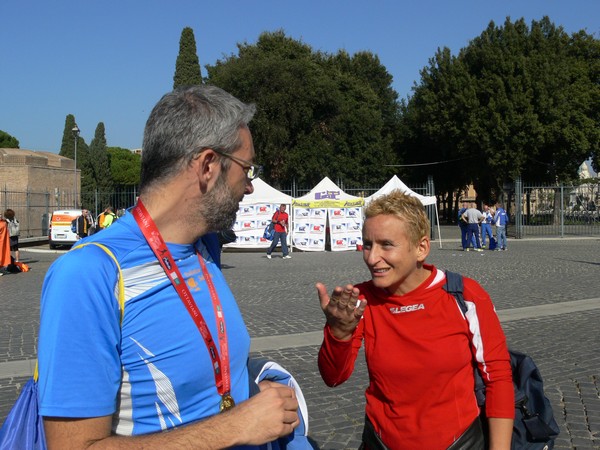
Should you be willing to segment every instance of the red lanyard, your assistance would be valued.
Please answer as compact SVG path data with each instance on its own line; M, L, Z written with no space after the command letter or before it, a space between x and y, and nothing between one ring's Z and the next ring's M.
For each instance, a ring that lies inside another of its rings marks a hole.
M203 338L211 358L217 390L221 398L221 411L231 408L235 403L230 393L231 389L231 382L227 336L224 315L218 295L202 256L197 254L203 275L209 290L217 323L218 337L220 349L220 354L217 349L209 329L200 311L195 302L191 293L158 229L139 198L137 204L132 211L134 217L148 243L196 325Z

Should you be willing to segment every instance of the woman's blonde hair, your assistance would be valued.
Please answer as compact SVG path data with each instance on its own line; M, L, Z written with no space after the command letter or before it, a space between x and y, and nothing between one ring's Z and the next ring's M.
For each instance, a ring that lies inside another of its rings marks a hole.
M368 204L365 210L365 220L380 215L389 215L397 217L405 223L406 231L409 240L414 246L418 245L422 238L429 235L430 231L430 222L426 214L423 206L418 198L405 194L399 190L395 190L387 194L379 197Z

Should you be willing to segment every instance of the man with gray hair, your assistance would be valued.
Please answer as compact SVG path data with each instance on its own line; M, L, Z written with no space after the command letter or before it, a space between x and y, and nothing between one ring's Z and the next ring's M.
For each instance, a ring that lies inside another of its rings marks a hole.
M211 449L261 445L290 434L299 423L298 401L292 388L276 383L262 382L258 393L250 398L248 367L250 338L234 298L219 268L220 258L215 233L232 227L242 197L253 192L251 180L258 176L262 168L254 163L255 153L248 124L256 110L216 87L205 85L182 88L165 95L152 110L145 129L142 158L140 196L135 206L109 228L85 240L87 245L67 253L54 263L47 274L42 293L39 356L40 413L44 418L48 448L112 448ZM92 261L95 270L80 271ZM115 257L114 261L98 244L102 244ZM120 281L125 285L122 294L117 294Z
M482 251L479 236L479 225L484 219L483 214L476 208L476 204L473 202L471 202L468 209L464 212L462 216L463 220L467 223L467 241L466 248L463 242L463 251L469 251L469 243L473 241L474 243L474 251Z

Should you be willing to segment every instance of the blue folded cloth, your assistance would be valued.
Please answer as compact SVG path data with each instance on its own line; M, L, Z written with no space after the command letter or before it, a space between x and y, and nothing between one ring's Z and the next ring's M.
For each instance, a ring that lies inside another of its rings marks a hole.
M293 433L269 444L264 447L265 449L282 450L302 450L313 449L308 439L308 414L306 402L301 389L294 377L285 369L277 363L264 358L250 358L248 364L250 391L250 396L255 395L259 392L258 383L262 381L274 381L288 386L293 388L299 405L298 412L300 423Z

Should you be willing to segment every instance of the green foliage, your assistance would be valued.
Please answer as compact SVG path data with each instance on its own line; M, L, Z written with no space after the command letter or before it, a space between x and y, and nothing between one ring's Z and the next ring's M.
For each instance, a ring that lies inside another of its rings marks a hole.
M574 178L580 162L597 153L600 141L599 120L600 80L598 40L582 32L569 36L546 17L528 27L522 19L512 23L508 18L501 28L492 23L455 57L448 49L440 50L421 73L421 80L407 106L403 118L405 159L413 161L459 161L453 165L446 164L432 170L438 188L445 190L458 189L472 181L482 200L493 200L501 194L503 184L519 175L526 179L542 182L568 181Z
M201 70L197 54L195 38L192 28L186 27L182 30L180 41L179 53L176 62L176 67L174 77L174 89L181 86L196 85L202 84Z
M118 147L108 147L107 150L111 173L114 184L122 187L127 186L135 186L139 185L140 179L141 156L133 153L130 150Z
M69 114L66 117L61 148L59 154L68 158L75 159L75 139L77 139L76 167L81 171L81 192L85 192L89 190L93 189L93 184L89 169L89 149L83 138L79 135L75 136L72 131L76 123L73 115Z
M74 115L68 114L65 120L65 126L63 131L63 135L61 147L59 154L60 155L74 160L75 136L72 131L76 124ZM79 157L79 152L82 147L82 141L84 146L83 138L79 136L77 141L78 151L78 159ZM80 166L78 160L78 168Z
M1 130L0 131L0 148L19 148L19 142L16 138L5 132Z
M260 34L256 45L238 44L238 55L232 55L208 67L207 82L219 86L246 102L257 103L257 113L251 125L258 160L265 166L265 179L276 186L289 185L295 180L304 185L314 184L326 176L343 179L347 184L375 184L387 181L392 173L382 165L395 163L394 142L398 121L397 96L391 88L391 77L375 56L365 52L351 57L343 52L333 55L313 51L310 46L286 36L283 31Z
M89 153L89 158L85 167L82 171L82 192L98 192L100 196L97 200L102 205L106 205L110 203L110 194L114 189L108 157L104 123L100 122L96 127L94 139L90 142Z

